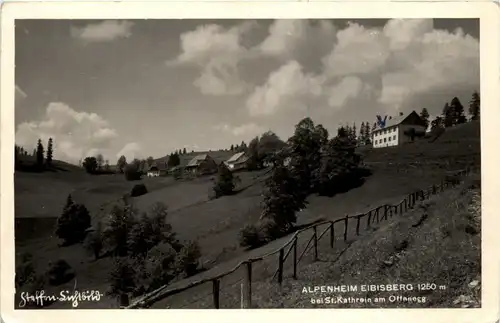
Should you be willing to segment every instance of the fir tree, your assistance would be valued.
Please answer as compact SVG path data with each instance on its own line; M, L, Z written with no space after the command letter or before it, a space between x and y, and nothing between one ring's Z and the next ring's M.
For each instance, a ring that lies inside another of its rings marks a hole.
M457 97L454 97L451 102L450 105L453 123L453 125L461 124L466 122L466 118L464 114L464 108L460 101Z
M426 108L423 108L420 114L421 119L425 122L425 126L427 130L428 127L430 122L429 121L429 114Z
M46 158L46 162L48 166L50 166L52 165L53 155L53 139L51 138L49 138L47 147Z
M471 116L471 120L479 120L480 116L480 96L478 92L476 91L474 91L473 95L472 93L472 98L469 104L469 113Z
M36 153L36 162L38 167L40 168L43 166L44 162L44 148L42 144L41 139L39 139L37 144Z
M446 103L443 109L442 115L443 117L443 123L444 127L448 128L453 126L453 120L454 122L453 115L453 111L449 104L447 103Z

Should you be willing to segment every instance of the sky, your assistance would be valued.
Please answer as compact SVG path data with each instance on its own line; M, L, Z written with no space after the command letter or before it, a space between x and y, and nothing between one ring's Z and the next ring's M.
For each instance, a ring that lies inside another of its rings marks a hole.
M216 150L251 139L271 129L285 140L292 134L296 123L307 115L334 135L339 125L375 121L376 115L395 115L427 108L431 116L440 114L445 103L457 96L466 108L473 91L479 91L479 19L265 20L179 20L16 20L16 100L15 105L16 143L31 151L40 137L45 144L50 136L54 139L55 158L74 163L85 157L100 153L112 164L123 154L129 161L133 158L162 157L178 149L185 148L189 151Z

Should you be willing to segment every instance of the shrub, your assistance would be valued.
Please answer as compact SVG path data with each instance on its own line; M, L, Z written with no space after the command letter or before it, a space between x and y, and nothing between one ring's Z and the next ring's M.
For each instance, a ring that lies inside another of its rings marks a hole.
M233 175L224 163L221 163L218 168L218 178L213 188L216 198L226 195L232 194L235 187L233 179Z
M136 273L134 265L130 259L123 257L118 257L114 259L113 269L110 272L108 280L110 287L108 293L111 295L120 297L120 305L124 306L128 306L128 294L132 292L136 289Z
M240 230L239 235L239 244L243 247L256 248L264 244L265 241L259 232L257 226L251 224L247 224Z
M178 254L176 261L176 267L178 271L184 273L187 277L195 274L199 265L199 258L201 257L201 253L199 245L196 242L190 241L186 244L185 244Z
M138 163L130 163L132 164L127 164L124 169L124 172L126 180L129 181L140 180L142 175L137 164Z
M83 204L75 204L72 199L71 195L68 195L66 204L61 215L57 220L57 225L55 233L59 238L63 239L65 245L67 245L82 241L85 236L87 230L91 225L91 218L89 212Z
M16 288L22 287L24 285L34 280L35 276L35 271L32 260L32 254L22 254L20 262L18 266L16 266L15 281Z
M125 256L129 251L129 241L130 233L137 220L136 216L137 210L131 206L126 198L124 198L124 205L116 205L112 207L107 225L103 232L104 238L113 252L117 256Z
M178 271L175 264L176 258L176 250L168 243L163 242L155 246L147 253L147 257L144 262L143 268L141 271L139 279L140 280L144 290L151 291L167 284L177 275Z
M102 229L99 221L97 225L94 229L94 230L87 234L87 235L84 241L84 247L87 251L91 252L94 256L94 258L96 261L99 257L104 245L104 239Z
M50 263L47 273L48 280L51 285L56 286L63 284L73 279L75 275L70 265L64 260L60 259L54 263Z
M269 218L264 218L259 221L257 226L261 236L263 243L271 241L278 238L282 237L288 233L291 228L284 227L280 227L273 219Z
M147 194L149 192L144 184L136 184L132 189L130 195L130 196L135 197L136 197Z

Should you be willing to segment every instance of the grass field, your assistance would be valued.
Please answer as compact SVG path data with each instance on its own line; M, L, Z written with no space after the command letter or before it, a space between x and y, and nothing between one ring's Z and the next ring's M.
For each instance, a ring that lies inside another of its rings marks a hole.
M238 246L237 234L246 222L254 222L260 215L261 194L266 171L237 173L241 180L240 188L246 188L236 195L210 200L209 193L213 184L212 176L189 180L176 181L170 177L145 178L140 181L127 182L122 175L88 175L78 168L74 167L65 172L27 173L15 172L16 240L16 255L28 252L36 256L37 270L43 271L49 262L59 259L65 259L75 271L77 283L80 288L106 290L107 286L106 278L112 262L106 257L94 262L80 245L58 248L58 241L52 235L56 217L60 215L67 196L71 192L76 202L85 204L94 219L102 217L118 198L129 192L134 185L141 182L147 186L149 193L134 199L134 204L143 211L156 201L165 203L169 209L168 220L181 239L197 240L202 248L202 264L207 270L199 275L207 275L223 271L248 256L248 252ZM399 147L364 151L365 161L375 172L363 186L331 198L310 196L308 207L299 214L299 224L307 223L321 217L335 219L349 213L361 212L367 209L401 197L417 189L430 185L443 176L443 171L462 168L467 164L476 164L480 161L479 123L469 123L447 131L433 143L424 141ZM83 303L82 307L86 305L105 308L116 307L116 300L107 302ZM191 297L187 294L167 302L170 306L179 307ZM214 159L226 158L229 152L212 152L217 155ZM57 289L73 287L76 282L72 281ZM63 303L56 303L49 308L68 305ZM194 154L189 154L181 164L187 162Z

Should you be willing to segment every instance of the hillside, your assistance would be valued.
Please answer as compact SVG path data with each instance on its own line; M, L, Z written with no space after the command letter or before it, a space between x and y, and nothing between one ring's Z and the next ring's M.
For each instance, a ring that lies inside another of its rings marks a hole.
M360 149L360 153L363 155L365 163L378 169L390 168L403 170L409 168L438 169L457 169L461 168L465 165L476 164L480 164L480 154L481 150L480 137L480 121L473 121L448 129L433 142L433 138L425 138L401 146L372 149Z
M128 193L135 184L144 183L148 190L148 194L132 199L140 211L146 210L155 202L165 203L169 209L168 221L181 239L197 240L201 247L203 267L218 272L224 270L233 263L246 257L248 252L238 245L238 232L245 224L256 221L260 215L261 209L263 183L267 171L237 173L241 180L239 187L244 189L238 194L210 200L209 195L212 189L214 176L203 177L191 180L175 181L172 177L144 178L139 181L127 182L121 174L92 176L76 169L68 172L25 173L15 172L16 212L16 253L39 253L37 268L42 271L50 262L63 257L75 271L79 285L105 290L107 286L105 272L109 272L112 265L111 259L106 257L92 262L80 244L59 249L58 242L52 235L56 217L60 214L67 196L70 192L77 202L86 204L94 220L104 217L107 211L123 194ZM432 143L424 140L399 147L362 151L366 163L375 171L362 186L331 198L310 195L308 206L298 215L298 224L305 224L320 218L337 219L401 197L415 190L435 183L435 178L443 176L443 171L456 169L465 164L479 161L480 144L478 124L470 123L446 131L439 139ZM216 160L228 158L232 152L209 152ZM187 163L197 152L181 156L181 163ZM113 299L98 305L105 307L117 306Z

